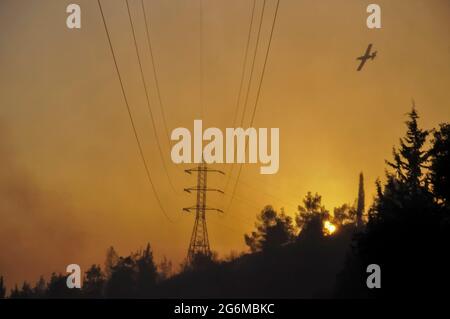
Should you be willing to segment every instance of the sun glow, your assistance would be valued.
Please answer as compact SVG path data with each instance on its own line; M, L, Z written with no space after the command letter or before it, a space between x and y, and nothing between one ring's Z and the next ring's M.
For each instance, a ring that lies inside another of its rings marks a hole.
M329 221L328 220L324 222L324 230L326 235L331 235L336 231L337 227Z

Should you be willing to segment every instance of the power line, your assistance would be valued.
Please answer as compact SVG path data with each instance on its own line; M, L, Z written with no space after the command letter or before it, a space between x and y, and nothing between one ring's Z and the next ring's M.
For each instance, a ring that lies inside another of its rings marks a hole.
M199 55L200 77L200 99L201 115L202 119L204 115L204 86L203 88L204 82L204 69L203 62L204 64L203 53L203 0L199 0L199 32Z
M249 84L248 86L244 103L244 107L241 118L240 126L242 127L243 125L245 115L248 102L249 95L253 78L254 69L258 50L259 47L260 35L262 27L264 15L266 4L266 0L264 0L263 3L258 31L257 36L254 53L251 69L250 73Z
M201 163L195 168L185 170L186 173L191 174L197 171L197 185L194 187L188 187L183 190L189 193L196 193L197 197L196 203L194 206L182 208L187 212L195 211L196 215L190 241L187 258L188 263L192 263L198 255L211 256L208 231L207 232L206 213L208 211L213 211L224 212L217 208L207 206L207 192L218 192L223 194L222 190L215 188L208 188L208 180L207 182L208 173L216 173L225 174L222 171L208 168L202 157ZM200 11L199 20L199 47L200 55L199 59L200 75L200 95L201 117L204 117L203 75L204 77L203 62L203 1L199 0L199 7Z
M241 128L243 126L247 105L252 82L256 59L259 46L259 42L260 38L264 15L266 3L266 0L264 0L261 12L258 30L256 40L255 48L253 54L253 58L249 77L249 81L246 92L240 124ZM231 176L234 168L234 164L230 169L225 187L225 189L228 189L229 184L231 180ZM240 172L242 168L242 163L239 169L238 176L240 176ZM236 184L232 193L235 193ZM231 205L232 199L231 197L230 203L228 209ZM236 123L235 121L232 126L235 127ZM250 39L250 32L249 37Z
M237 101L235 109L233 123L233 127L235 127L237 119L238 111L240 104L240 103L245 75L245 73L247 66L248 54L252 28L253 26L254 16L256 5L256 0L253 0L253 4L251 13L251 17L250 22L246 45L244 57L244 61L241 75L239 88Z
M253 57L249 78L249 82L247 87L245 100L244 104L241 118L240 125L242 128L248 100L249 93L251 86L255 64L259 43L264 14L266 2L266 0L264 0L262 9L260 19L254 52ZM240 101L241 91L243 87L243 81L246 67L247 57L251 35L253 23L256 4L256 0L255 0L253 4L252 12L246 48L244 66L242 74L241 79L240 87L238 97L238 103L236 109L233 123L233 127L237 126L236 125L239 103ZM228 178L224 188L225 190L228 189L234 167L234 165L232 165L228 173Z
M152 45L149 28L144 2L144 0L141 0L141 4L144 17L148 47L149 47L150 54L152 65L153 74L159 102L161 112L163 121L164 128L170 145L170 136L166 118L164 107L162 100L161 94L158 77L157 74L156 65L153 52Z
M151 109L149 96L146 82L143 70L140 56L136 38L135 30L133 22L131 15L129 4L129 0L126 0L127 11L131 27L133 38L136 53L138 61L141 77L143 84L144 89L147 103L147 108L149 112L152 124L153 131L157 144L158 149L161 159L163 166L163 168L170 185L175 193L175 188L169 175L162 150L161 143L160 143L156 127L156 125L153 113Z
M121 88L122 93L132 127L142 161L147 175L147 177L154 195L161 210L167 219L172 223L174 222L169 216L165 210L160 199L158 195L154 184L151 177L149 168L146 162L141 143L138 136L137 131L132 115L128 100L125 91L122 78L118 66L117 61L111 40L105 17L103 11L100 0L97 0L108 41L115 67L116 72L118 77Z
M260 96L260 94L264 77L269 54L271 46L275 25L278 13L279 6L280 0L277 0L277 3L271 29L268 46L263 66L263 70L261 76L258 88L256 100L254 106L253 113L251 118L250 127L252 127L256 113Z
M266 69L268 58L270 51L273 35L274 30L278 13L279 6L280 0L277 0L277 2L273 20L267 48L262 71L258 87L257 94L252 114L250 123L250 127L252 127L256 113L260 96L263 81ZM230 209L237 186L242 170L242 164L241 162L239 169L236 181L233 190L231 199L227 209L227 211ZM244 106L245 108L245 103Z

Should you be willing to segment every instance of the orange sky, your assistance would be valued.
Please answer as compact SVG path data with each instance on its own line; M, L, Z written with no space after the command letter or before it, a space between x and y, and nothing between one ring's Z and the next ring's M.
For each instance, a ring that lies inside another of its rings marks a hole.
M195 177L182 173L186 167L171 163L169 141L162 139L165 159L177 191L173 192L163 171L147 110L125 4L122 0L102 1L126 90L148 162L164 206L176 223L170 223L159 210L145 176L118 83L97 4L94 0L59 1L55 0L27 1L2 0L0 4L0 174L0 274L5 274L8 285L24 279L35 281L39 275L65 271L66 264L77 263L84 267L92 263L103 263L106 248L112 244L123 255L150 242L158 261L164 254L178 264L186 254L194 216L182 212L180 208L194 204L194 196L182 192L183 187L195 185ZM384 162L404 131L403 121L414 97L425 128L450 120L450 60L449 53L450 23L450 4L449 0L346 1L282 0L254 127L280 127L280 171L274 176L259 175L259 164L244 166L235 201L224 215L208 214L210 244L221 256L244 249L243 234L251 230L255 216L266 203L283 208L292 216L307 191L318 191L329 209L355 200L359 171L365 173L367 202L371 202L375 179L384 175ZM146 0L159 79L169 130L180 126L192 128L193 120L200 117L199 44L199 2L192 0ZM204 126L229 127L233 121L252 0L203 0ZM146 41L140 1L131 0L132 13L160 136L164 134ZM382 30L368 30L365 25L367 5L373 1L382 6ZM70 3L79 3L82 9L82 30L67 30L65 7ZM356 56L361 55L370 42L379 54L362 72L356 72ZM268 0L260 44L266 47L275 1ZM211 204L226 210L230 197L226 195L212 195ZM227 179L219 176L210 178L211 185L223 188ZM259 78L263 55L261 50L254 70ZM254 103L256 88L251 88L249 110ZM261 8L262 1L258 1L257 13ZM230 166L216 166L227 171Z

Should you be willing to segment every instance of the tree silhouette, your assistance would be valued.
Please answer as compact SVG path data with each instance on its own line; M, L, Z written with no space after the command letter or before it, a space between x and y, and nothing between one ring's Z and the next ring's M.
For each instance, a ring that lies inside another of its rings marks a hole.
M293 240L295 236L295 230L292 222L292 218L286 215L283 211L279 214L274 210L272 206L266 206L257 217L257 221L255 225L257 231L253 231L250 235L245 234L244 238L245 242L252 252L270 250L280 246Z
M357 210L352 206L348 204L343 204L342 206L334 208L333 215L333 223L339 226L340 227L344 225L349 224L355 223L355 218L357 215Z
M103 289L105 282L105 277L101 270L100 265L92 265L85 273L82 287L83 289L83 297L90 298L101 298L103 294Z
M434 131L433 146L430 153L431 157L431 169L430 178L434 193L438 200L440 200L447 208L450 208L450 124L441 124L439 130Z
M153 255L149 244L147 244L146 249L138 256L136 261L137 273L137 296L141 298L148 298L155 295L156 291L156 283L158 275L156 266L153 259Z
M386 161L388 168L385 181L376 181L376 196L368 211L367 223L361 228L365 205L364 178L362 172L359 177L358 200L352 205L347 204L334 208L332 217L322 204L322 196L308 192L298 210L295 221L282 210L278 214L272 206L267 206L258 214L254 231L244 236L245 242L252 253L244 253L219 260L216 253L208 255L198 254L178 272L172 274L171 263L165 257L157 267L149 244L142 250L120 258L112 246L107 251L103 272L99 265L92 265L84 274L82 289L69 289L66 284L67 275L53 273L48 283L41 276L33 289L27 281L18 288L16 284L10 293L9 298L152 298L185 297L192 298L215 297L288 297L293 298L330 297L336 280L338 296L359 297L437 295L449 285L447 252L450 241L449 173L450 167L450 124L442 124L433 133L431 141L426 140L430 132L420 128L418 124L419 117L414 107L408 114L406 136L400 139L400 147L394 148L392 161ZM366 266L375 263L380 265L382 273L382 290L370 290L366 285ZM338 226L338 230L331 236L324 236L324 223L327 219ZM0 275L0 298L5 298L6 288L3 279ZM296 238L298 227L300 232Z
M17 285L15 285L15 288L11 291L10 298L15 299L29 299L33 297L33 291L29 283L25 281L24 281L22 285L21 289L18 289Z
M129 256L127 257L119 257L117 263L111 267L111 272L110 276L106 285L106 297L113 298L131 298L135 296L136 264L134 256Z
M46 295L46 283L42 275L40 277L35 286L33 289L33 296L36 298L44 298Z
M111 275L112 269L117 263L119 258L114 248L111 245L110 249L109 247L106 254L105 267L105 274L108 279Z
M321 237L323 234L323 224L325 220L329 219L329 213L321 203L322 197L316 193L317 194L313 195L309 191L303 200L303 206L301 205L298 206L298 213L296 216L296 223L300 231L299 237Z
M418 121L419 116L413 107L406 122L407 129L406 136L400 140L400 150L393 149L393 162L385 161L394 170L386 173L386 181L383 186L379 179L376 184L377 188L377 196L373 205L369 211L369 218L365 230L357 236L355 256L351 257L353 265L360 265L359 270L353 269L342 276L348 281L350 276L355 284L345 287L360 296L365 294L377 296L417 295L425 291L429 294L437 293L437 287L442 285L444 281L442 277L449 265L445 260L445 255L444 251L448 250L449 228L442 218L439 207L429 187L427 171L430 153L425 147L428 131L419 128ZM383 275L382 289L368 290L365 286L365 267L373 263L380 265Z
M3 276L0 276L0 299L1 299L5 298L6 294L6 288L4 283L4 279Z
M186 260L184 264L182 266L183 271L189 272L194 271L205 271L212 268L213 266L217 264L218 260L216 251L215 253L213 250L210 254L206 254L199 252L193 255L191 260Z
M361 171L359 178L359 186L357 202L356 215L356 224L359 229L363 224L363 217L365 209L365 200L364 181L364 177L362 172Z
M408 112L409 119L405 122L407 126L407 132L405 137L400 139L400 146L399 150L393 149L394 162L386 161L386 163L394 169L394 175L391 176L408 187L412 191L417 191L425 179L422 173L422 169L428 167L427 165L430 153L423 148L430 131L419 129L417 121L419 117L414 106L409 114Z
M79 289L69 289L67 286L67 275L52 273L49 281L47 285L47 289L46 296L48 298L74 298L79 297Z
M172 274L172 262L165 257L167 256L164 256L162 260L159 264L158 267L159 271L158 273L159 279L157 280L162 281L163 281L169 278Z
M13 299L20 298L20 289L19 291L18 287L16 283L13 289L12 289L10 294L9 297L9 298Z

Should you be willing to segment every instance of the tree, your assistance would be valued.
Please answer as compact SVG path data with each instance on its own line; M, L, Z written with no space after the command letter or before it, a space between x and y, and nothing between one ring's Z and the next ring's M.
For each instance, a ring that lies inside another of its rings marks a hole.
M153 258L153 254L150 247L150 244L148 243L145 250L138 256L136 260L137 274L137 296L141 298L147 298L152 297L155 293L156 288L156 283L158 275L157 268L154 262Z
M159 272L159 281L163 281L167 279L171 276L172 272L172 262L169 260L164 256L162 260L159 264L158 266Z
M440 125L440 128L434 132L434 136L432 142L432 148L430 153L431 157L431 163L430 170L431 168L430 178L434 194L438 200L442 202L448 209L450 206L450 124L446 123Z
M6 288L4 283L4 279L3 276L0 276L0 299L1 299L5 298L6 294Z
M292 218L286 215L283 210L279 215L271 206L266 206L257 217L257 221L255 225L257 231L253 231L250 235L245 234L244 236L246 245L248 246L252 252L270 250L292 241L295 237L295 230L292 222Z
M135 296L136 288L136 266L135 255L124 257L119 257L117 263L111 268L109 277L106 286L106 298L131 298Z
M355 223L355 217L357 214L357 212L354 207L348 204L343 204L342 206L334 208L333 215L333 223L339 226L343 226L343 225Z
M46 283L43 277L44 276L40 276L39 280L37 281L35 286L33 289L33 294L35 298L44 298L46 294Z
M25 281L22 286L21 294L22 294L21 298L32 298L33 296L33 291L30 284L29 283Z
M445 253L448 249L449 235L449 225L442 220L442 215L429 186L429 177L426 173L430 155L429 150L425 148L428 131L419 128L417 120L419 116L413 107L406 122L407 129L406 136L400 140L400 147L398 151L394 148L393 157L393 162L386 161L389 167L394 169L386 173L386 181L383 185L378 179L377 184L377 195L373 205L369 211L369 217L365 230L357 236L355 255L358 260L352 264L362 265L358 272L353 270L354 290L360 292L369 293L362 280L366 276L365 267L370 264L375 263L381 267L383 274L383 289L371 290L369 294L392 296L400 294L404 297L410 295L439 293L439 286L446 286L443 278L449 266Z
M429 150L425 149L425 144L429 131L420 129L417 121L419 117L414 107L408 115L409 119L405 123L407 127L406 137L400 139L400 146L399 150L394 149L393 154L394 162L385 161L395 171L386 173L386 183L383 190L380 181L377 181L377 198L371 212L371 225L381 221L399 221L406 222L417 221L418 218L428 217L430 216L422 216L433 202L432 195L429 190L428 183L428 178L421 169L428 168L430 154ZM405 211L406 205L417 205L409 211ZM412 212L417 212L420 216L413 216ZM400 214L405 212L406 216ZM407 217L409 220L402 220ZM424 209L419 210L420 207Z
M17 285L15 285L15 288L11 291L10 298L13 299L28 299L33 297L33 291L29 283L25 281L24 281L21 289L18 289Z
M429 134L429 130L423 130L418 127L418 121L419 117L414 106L408 115L409 119L405 123L407 126L407 132L405 137L400 139L400 147L397 151L394 147L393 152L394 162L386 161L387 164L395 170L393 177L400 182L404 184L412 191L417 191L419 188L425 181L424 177L422 173L422 169L427 168L427 165L430 155L428 151L424 149L424 145Z
M359 178L359 186L357 202L356 215L356 223L357 227L361 227L363 224L363 219L362 219L365 209L365 198L364 183L364 179L363 174L361 171Z
M112 270L117 263L119 259L119 258L114 248L111 245L110 249L109 247L106 254L105 267L105 274L107 278L109 278Z
M103 289L105 282L105 277L101 270L100 266L93 264L85 273L82 289L83 291L83 297L92 298L101 298L103 294Z
M70 298L79 297L79 289L71 289L67 287L67 279L68 275L52 273L49 281L47 285L47 296L45 297L52 298Z
M201 252L199 252L193 255L190 260L186 260L184 264L182 264L182 267L183 271L206 271L214 267L218 262L218 257L217 252L212 251L208 254L205 254Z
M298 206L298 213L296 217L296 223L298 227L301 231L299 236L323 236L323 222L329 218L329 213L321 203L321 196L317 194L313 195L309 191L303 200L303 206L301 205Z
M9 298L14 299L20 298L20 292L16 283L13 289L12 289L10 294L9 297Z

